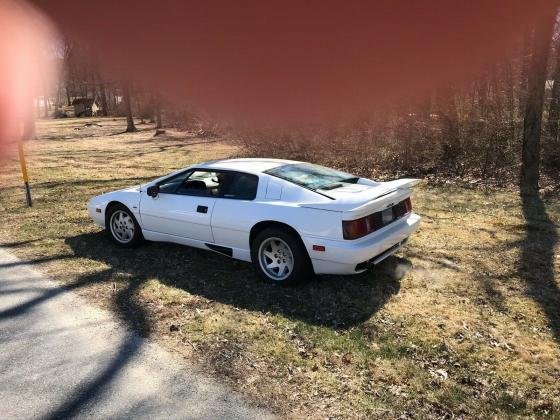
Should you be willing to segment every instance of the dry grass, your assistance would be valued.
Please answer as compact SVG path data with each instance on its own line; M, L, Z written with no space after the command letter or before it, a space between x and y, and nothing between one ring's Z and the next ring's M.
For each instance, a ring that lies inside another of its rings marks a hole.
M212 253L168 244L148 243L135 250L119 250L89 221L85 209L86 200L94 194L141 182L194 162L240 154L236 147L220 140L201 139L174 130L154 139L150 130L116 135L125 127L122 120L98 119L102 127L84 127L85 119L41 122L40 139L30 144L29 159L35 206L26 209L16 160L7 161L0 170L0 235L3 245L101 306L113 309L125 322L233 385L251 399L289 417L458 417L560 416L560 334L559 245L560 201L554 198L523 203L513 192L486 192L448 187L419 187L414 200L416 210L424 217L422 228L401 254L388 260L372 272L354 277L321 277L295 288L281 288L259 283L250 266Z

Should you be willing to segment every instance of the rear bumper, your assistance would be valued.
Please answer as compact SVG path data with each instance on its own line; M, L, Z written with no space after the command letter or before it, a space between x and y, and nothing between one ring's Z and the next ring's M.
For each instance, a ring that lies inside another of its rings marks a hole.
M369 265L378 263L399 250L413 232L417 230L421 219L419 215L412 213L403 218L366 237L351 241L337 241L306 237L302 238L310 256L316 274L354 274L365 270ZM313 251L313 245L321 245L325 247L325 251Z

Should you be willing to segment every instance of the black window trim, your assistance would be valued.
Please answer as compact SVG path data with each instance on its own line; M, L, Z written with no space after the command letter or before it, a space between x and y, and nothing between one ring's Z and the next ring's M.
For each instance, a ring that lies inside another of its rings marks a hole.
M223 195L216 196L216 197L209 195L181 194L179 194L175 191L179 188L179 184L173 192L161 192L161 194L168 194L186 196L192 197L213 198L222 198L232 200L254 201L256 199L260 178L259 176L254 174L242 171L236 170L225 169L211 168L198 168L190 168L184 171L175 174L165 178L155 184L159 186L163 183L172 178L180 176L184 174L188 174L187 177L191 175L196 171L207 172L212 172L219 173L217 172L228 173L241 174L256 178L257 179L257 183L255 191L255 196L251 199L232 197L227 197Z

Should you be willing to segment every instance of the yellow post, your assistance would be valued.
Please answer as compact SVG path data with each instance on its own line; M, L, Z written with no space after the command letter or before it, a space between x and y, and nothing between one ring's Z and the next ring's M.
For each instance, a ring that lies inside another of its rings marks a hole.
M20 165L22 173L26 194L27 205L30 207L32 206L32 201L30 189L29 185L29 181L26 162L24 152L23 146L23 142L21 139L18 143L18 150Z

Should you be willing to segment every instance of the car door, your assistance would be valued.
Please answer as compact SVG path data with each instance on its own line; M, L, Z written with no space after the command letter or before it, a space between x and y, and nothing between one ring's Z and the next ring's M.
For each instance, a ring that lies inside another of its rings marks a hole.
M197 240L205 242L214 242L211 226L211 219L216 200L215 195L215 172L197 169L188 171L158 182L159 194L155 197L148 196L146 192L142 192L140 207L140 216L144 230Z
M238 250L248 250L249 236L250 229L258 218L258 206L255 202L260 184L258 175L235 171L229 171L222 176L220 192L215 205L212 217L212 230L216 244L234 249L234 254ZM247 259L240 255L237 255L237 258ZM250 259L249 254L246 256Z

